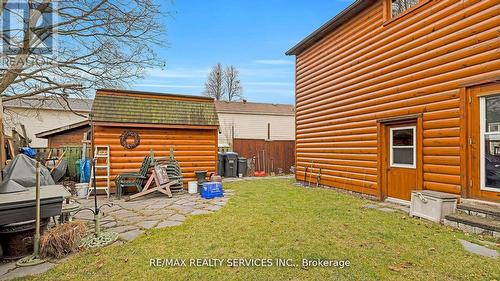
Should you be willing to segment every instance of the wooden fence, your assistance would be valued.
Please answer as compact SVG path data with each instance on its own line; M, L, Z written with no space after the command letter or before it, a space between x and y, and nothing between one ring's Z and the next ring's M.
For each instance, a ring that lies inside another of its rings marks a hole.
M63 159L68 162L68 173L70 177L76 177L78 174L79 176L78 165L75 163L82 158L82 146L68 146L64 147L60 147L50 148L51 147L43 148L36 148L37 152L37 159L42 160L48 159L47 158L50 153L52 159L57 158L65 152ZM88 146L85 156L89 158L90 150ZM48 165L53 164L54 160L49 161Z
M267 173L273 172L277 174L281 171L286 174L290 173L290 168L295 165L295 141L291 140L281 141L283 140L272 140L272 141L252 139L234 139L233 144L233 150L238 153L239 156L248 158L250 159L255 158L255 170L263 170Z

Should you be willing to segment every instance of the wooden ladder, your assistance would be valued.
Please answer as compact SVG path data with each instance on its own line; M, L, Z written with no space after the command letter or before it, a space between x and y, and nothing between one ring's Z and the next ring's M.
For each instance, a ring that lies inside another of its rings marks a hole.
M91 174L87 196L87 200L92 191L96 192L96 190L105 190L108 199L110 195L110 146L95 146L94 154L95 160L95 169L97 174L99 170L106 170L105 175L100 175L96 175L96 179L106 179L106 186L93 186L94 169L91 169Z

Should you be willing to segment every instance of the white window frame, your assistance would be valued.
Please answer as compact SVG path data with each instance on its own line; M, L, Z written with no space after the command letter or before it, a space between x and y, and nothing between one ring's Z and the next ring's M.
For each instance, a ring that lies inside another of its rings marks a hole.
M500 188L486 187L485 169L485 144L484 146L485 140L485 135L500 135L500 132L486 132L485 128L486 126L486 97L479 97L480 117L480 142L479 147L480 145L480 190L485 190L489 191L500 192Z
M390 152L389 150L390 158L390 167L409 168L416 168L416 126L409 126L405 127L391 127L390 130ZM411 164L406 164L394 163L393 154L393 132L396 130L403 130L406 129L412 129L413 133L413 145L411 146L394 146L397 148L412 148L413 150L413 163Z

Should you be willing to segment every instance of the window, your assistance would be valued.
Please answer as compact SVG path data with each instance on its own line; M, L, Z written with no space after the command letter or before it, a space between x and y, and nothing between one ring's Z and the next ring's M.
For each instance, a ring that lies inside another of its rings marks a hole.
M392 1L391 6L391 10L392 18L396 17L412 7L416 5L421 1L419 0L390 0Z
M416 129L414 125L410 127L399 127L390 129L390 161L391 167L397 167L416 168L416 135L415 133Z
M481 189L496 191L500 191L500 95L496 96L484 97L480 98L480 119L481 157Z

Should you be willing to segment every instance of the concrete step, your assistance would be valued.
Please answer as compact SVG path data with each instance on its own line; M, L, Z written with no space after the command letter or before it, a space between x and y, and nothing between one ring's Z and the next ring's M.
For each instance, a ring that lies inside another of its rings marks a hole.
M459 212L445 216L445 220L444 224L456 228L460 229L466 232L479 234L486 235L490 235L494 237L500 238L500 220L492 218L482 217L474 215L470 215Z
M458 211L465 214L482 217L485 218L500 219L500 207L498 206L493 205L479 202L464 202L457 205L457 211Z

